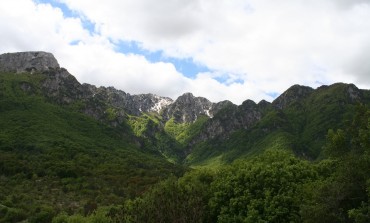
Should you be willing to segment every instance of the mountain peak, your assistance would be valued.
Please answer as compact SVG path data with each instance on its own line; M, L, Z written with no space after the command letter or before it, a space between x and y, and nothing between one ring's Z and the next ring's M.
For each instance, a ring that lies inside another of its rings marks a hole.
M287 89L286 91L277 98L274 100L272 104L276 107L280 109L282 109L286 107L294 102L298 101L306 97L314 91L314 89L310 87L306 86L298 85L296 84Z
M185 93L179 97L185 97L194 98L194 96L191 92L187 92Z
M41 72L60 68L59 64L55 58L51 53L40 51L30 51L28 52L7 53L0 55L0 71L7 72L14 72L18 73L27 72L31 72L31 73L36 71Z
M196 97L191 93L185 93L177 98L173 103L164 110L164 116L167 120L173 117L175 121L180 123L189 122L193 122L201 115L205 115L211 117L212 115L212 109L213 103L207 99L202 97Z

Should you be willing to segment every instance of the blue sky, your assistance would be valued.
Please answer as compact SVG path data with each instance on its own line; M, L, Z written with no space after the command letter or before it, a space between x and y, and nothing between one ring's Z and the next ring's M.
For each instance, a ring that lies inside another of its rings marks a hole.
M212 71L205 66L194 62L192 58L179 58L169 57L164 55L163 51L154 51L154 52L141 48L139 43L132 41L128 42L120 41L116 46L116 50L121 53L128 54L135 54L142 55L149 61L154 63L157 62L164 62L173 64L175 66L176 70L183 74L187 77L191 78L195 78L196 74L203 72L210 72ZM223 79L219 78L218 81L224 83Z
M116 46L116 51L121 53L128 54L135 54L144 56L147 60L154 63L157 62L164 62L173 64L175 66L176 70L183 74L187 77L191 78L195 78L196 74L203 72L208 72L212 71L205 66L194 62L192 58L177 58L165 56L162 50L152 51L146 50L141 47L139 42L131 41L120 41L117 43L114 41L111 42ZM81 19L84 28L88 30L93 34L97 32L95 26L94 22L91 21L84 16L72 10L65 4L59 1L55 0L37 0L37 2L52 5L53 7L61 9L65 17L76 17ZM218 82L224 83L224 78L217 78ZM74 42L70 44L75 44L78 42Z
M370 65L367 61L370 56L370 2L366 0L314 0L307 2L292 0L279 1L269 0L234 0L226 1L204 0L191 0L181 1L163 0L159 5L157 1L147 0L62 0L1 0L0 5L0 53L20 51L40 50L53 53L62 67L64 67L82 83L88 83L100 86L111 86L132 94L149 93L175 98L186 92L205 97L215 102L225 100L240 104L246 99L272 101L292 85L297 84L313 87L338 82L353 83L362 88L370 88Z

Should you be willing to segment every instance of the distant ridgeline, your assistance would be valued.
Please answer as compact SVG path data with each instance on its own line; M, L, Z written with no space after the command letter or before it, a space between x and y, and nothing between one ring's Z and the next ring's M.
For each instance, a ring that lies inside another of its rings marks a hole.
M7 73L21 73L31 79L34 72L39 79L37 86L33 86L25 80L18 86L25 94L30 93L34 94L36 89L39 94L48 99L50 103L80 112L112 127L124 126L130 130L141 149L158 152L172 162L185 163L192 165L207 165L215 162L220 163L229 162L237 158L260 152L266 148L275 147L293 150L297 155L313 159L319 157L325 138L325 134L329 128L339 128L345 125L345 120L349 120L354 109L357 104L370 104L369 90L358 89L355 85L339 83L314 89L305 86L295 85L288 89L271 103L263 100L257 104L249 99L238 106L228 101L213 103L202 97L195 97L190 93L185 93L174 101L170 98L149 94L132 95L111 87L98 87L88 84L80 84L66 69L61 68L52 54L44 52L23 52L4 54L0 56L0 71Z
M227 101L214 103L205 98L186 93L174 100L152 94L133 95L111 87L98 87L88 84L81 84L65 68L61 68L53 55L45 52L20 52L0 55L0 214L0 219L7 219L12 222L21 221L30 213L50 212L49 207L58 207L62 210L73 213L75 209L83 208L87 215L97 205L122 204L125 199L132 198L148 190L149 186L172 175L179 176L190 167L219 167L235 160L244 158L251 159L267 150L274 149L288 151L301 158L312 160L320 159L324 155L322 151L329 129L344 129L353 118L357 107L370 104L370 91L361 89L352 84L339 83L314 89L305 86L293 85L271 103L263 100L258 103L246 99L240 106ZM28 194L37 194L38 199Z

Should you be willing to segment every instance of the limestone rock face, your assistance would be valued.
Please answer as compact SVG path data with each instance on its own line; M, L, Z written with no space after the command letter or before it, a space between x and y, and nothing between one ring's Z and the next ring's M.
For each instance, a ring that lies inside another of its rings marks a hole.
M179 97L178 97L176 101L166 108L164 110L163 115L165 120L170 120L168 119L174 118L175 121L179 123L187 123L196 121L199 115L204 115L211 116L210 113L213 105L214 104L205 98L201 97L195 97L190 93L186 93Z
M88 84L80 84L76 78L68 72L65 68L61 68L52 53L39 51L29 52L8 53L0 55L0 72L25 73L43 73L45 78L42 84L42 89L45 95L55 102L62 104L69 104L79 100L85 103L85 107L80 110L98 120L104 119L107 115L107 109L113 109L116 113L117 119L121 122L126 114L134 115L138 116L145 112L153 112L158 113L172 103L172 99L151 94L131 95L120 90L110 87L98 87ZM29 86L21 86L24 91L28 91Z
M36 71L40 72L47 71L60 68L58 63L53 54L45 52L39 51L33 51L29 52L8 53L0 55L0 71L7 72L13 72L18 73L27 72L31 72L31 73Z
M231 134L237 130L244 129L249 129L261 119L263 111L266 106L270 106L268 102L260 104L257 104L251 100L246 100L239 106L235 105L230 102L222 102L223 107L216 112L214 117L207 122L201 132L192 140L191 145L204 141L215 138L224 139L228 138Z
M131 95L120 90L118 90L113 87L100 87L98 88L92 85L87 84L83 84L84 98L91 100L99 101L106 104L110 107L112 107L125 113L138 116L144 113L152 112L159 113L164 108L172 103L172 99L166 97L162 97L152 94L147 94Z
M348 96L352 102L355 102L359 100L363 96L361 90L356 87L355 85L351 84L349 84L347 88L347 92Z
M225 149L224 145L218 148L216 144L225 140L237 140L228 144L239 143L239 137L257 136L261 139L261 135L293 129L288 135L299 135L310 134L311 129L320 129L325 130L320 136L326 133L326 120L332 119L331 112L338 112L350 104L355 105L369 100L370 92L359 89L354 85L339 83L314 89L305 86L295 85L288 89L271 103L263 100L257 104L253 101L247 100L240 105L236 105L228 101L213 103L204 97L196 97L190 93L186 93L174 100L152 94L145 94L133 95L111 87L98 87L88 84L82 84L65 69L60 67L57 61L51 53L41 52L20 52L0 55L0 72L17 73L27 73L23 76L32 76L37 77L37 84L29 82L21 82L19 88L29 94L40 94L47 100L58 105L69 107L75 111L83 113L103 123L120 128L127 136L140 138L135 139L139 146L156 149L167 158L170 153L183 159L195 149L199 152L203 149L211 149L205 146L208 142L216 149ZM185 141L180 141L166 129L169 119L177 124L173 129L180 130L187 129L183 132L179 133L180 139L187 137ZM131 122L137 121L138 127L144 130L139 136L134 135L132 129L127 130ZM315 134L304 140L313 145L318 141ZM326 116L316 115L316 111L326 113ZM309 131L302 131L306 126ZM339 110L337 106L342 106Z

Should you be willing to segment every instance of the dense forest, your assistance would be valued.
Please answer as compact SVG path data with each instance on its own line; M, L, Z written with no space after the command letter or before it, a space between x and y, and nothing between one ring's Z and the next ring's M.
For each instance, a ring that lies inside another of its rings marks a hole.
M256 104L247 101L240 106L226 105L212 118L201 115L193 122L183 123L176 121L176 116L164 121L160 114L146 113L139 115L126 114L120 123L119 110L96 99L92 101L80 99L70 100L70 91L59 92L55 95L46 94L45 84L53 73L18 74L2 72L0 78L0 222L220 222L370 222L370 122L369 91L363 91L354 101L346 96L353 85L338 84L313 91L309 89L306 97L292 100L302 89L296 87L287 92L278 104L287 107L277 109L269 104ZM229 133L225 131L213 138L207 138L206 132L216 123L230 128L238 125L244 114L250 111L260 118L249 126ZM104 109L99 119L80 111L93 106ZM56 98L68 99L68 103L60 102ZM284 104L287 98L292 101L288 106Z
M262 154L246 160L238 160L230 165L226 165L218 169L203 169L190 171L180 178L173 176L166 179L155 185L141 196L124 201L123 205L97 208L89 215L78 214L70 216L63 212L54 218L52 222L359 222L364 223L370 221L370 114L370 109L360 105L354 118L345 129L329 130L324 148L325 158L318 161L312 162L295 157L292 153L282 150L267 150Z

